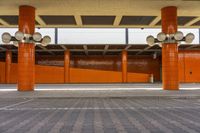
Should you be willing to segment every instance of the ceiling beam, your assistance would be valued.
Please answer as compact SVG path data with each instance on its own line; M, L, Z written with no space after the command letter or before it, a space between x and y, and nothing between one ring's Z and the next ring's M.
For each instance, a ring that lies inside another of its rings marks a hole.
M103 53L103 55L106 55L107 50L109 49L109 45L105 45Z
M193 45L189 46L186 48L184 49L187 50L197 47L199 45Z
M36 45L39 47L44 51L45 51L51 54L51 55L55 55L52 51L46 48L41 45Z
M147 46L147 47L143 49L143 50L138 52L138 53L135 54L138 55L144 52L145 51L149 50L152 46Z
M149 25L150 26L154 26L161 20L161 16L157 16Z
M124 49L124 50L128 50L132 45L127 45Z
M66 45L59 45L60 47L64 49L64 51L68 49L64 46Z
M61 49L49 49L45 50L41 49L38 49L34 51L41 52L45 52L43 51L52 52L53 51L58 52L62 52L65 50ZM103 52L104 52L104 49L87 49L87 51L96 52L96 51ZM123 50L119 49L108 49L107 52L120 52ZM70 49L71 52L82 52L85 50L83 49ZM134 52L142 51L145 49L131 49L127 51ZM161 51L161 49L150 49L148 50L145 51L155 52L153 51L157 52ZM16 49L15 49L13 50L9 50L15 52L19 51Z
M83 45L84 51L87 56L88 56L88 49L87 45Z
M46 26L46 24L40 16L39 17L37 14L35 18L38 23L42 26Z
M82 24L82 20L80 15L74 15L75 20L78 27L80 27L84 24Z
M79 27L88 28L117 28L115 27L120 28L142 28L140 27L145 28L161 28L161 26L159 25L152 26L148 25L117 25L119 26L111 25L82 25ZM66 25L62 24L64 25L48 25L42 26L44 25L39 25L36 27L41 28L77 28L77 25ZM187 26L183 25L182 27L180 24L179 28L199 28L200 26L196 25L198 26L194 25L196 26L191 25L193 26ZM0 27L1 27L5 28L4 27L16 28L19 26L17 25L7 25L9 26L0 25Z
M1 47L0 48L1 51L6 51L8 49Z
M9 23L8 23L2 19L0 17L0 23L4 26L9 26Z
M113 25L115 26L119 26L122 18L122 15L117 15L115 18Z
M200 17L196 17L198 18L195 18L190 21L183 26L188 27L199 21L200 21Z

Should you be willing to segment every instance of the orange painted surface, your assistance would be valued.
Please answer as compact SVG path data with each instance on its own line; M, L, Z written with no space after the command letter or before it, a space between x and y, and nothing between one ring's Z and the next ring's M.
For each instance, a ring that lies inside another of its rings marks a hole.
M178 49L177 44L163 44L162 47L162 73L163 89L168 90L178 90L179 88L179 84L178 65ZM162 25L162 32L166 33L167 34L174 34L177 30L177 8L172 6L168 7L166 7L161 9Z
M122 80L121 72L109 71L98 70L86 69L70 68L70 82L73 83L120 83Z
M163 44L162 47L162 70L163 80L162 78L163 82L163 89L172 90L178 90L179 88L179 84L178 67L178 49L177 44Z
M116 71L121 72L122 68L121 69L122 63L121 65L122 60L121 56L71 56L70 59L70 67L84 69L92 69L99 70L112 71ZM160 58L153 59L153 57L151 56L128 56L127 63L127 72L134 73L149 74L153 74L154 76L155 81L160 81L160 66L161 62ZM42 65L57 66L64 66L64 62L63 57L55 57L50 56L46 57L38 57L36 63L38 63Z
M17 83L18 79L18 64L14 63L12 63L11 68L11 77L10 82L13 83Z
M12 57L12 52L10 51L6 51L6 55L5 64L5 83L10 83L11 71Z
M191 51L193 50L189 51L188 50L186 51L183 50L179 52L179 70L182 70L180 71L179 72L179 76L180 82L188 83L199 82L200 82L200 51Z
M21 91L29 91L34 90L35 76L35 47L33 43L20 43L18 49L18 63L19 67L18 68L18 90ZM20 6L19 9L19 31L21 31L24 33L29 34L33 34L35 29L35 8L30 6Z
M70 52L68 49L66 52L65 50L64 59L64 81L65 83L69 83L70 81Z
M150 82L150 74L135 73L128 73L127 78L127 82L132 83L146 83Z
M138 57L140 56L136 57L128 58L128 72L134 73L147 74L153 74L155 82L156 81L160 81L160 61L161 63L160 59L156 58L158 59L154 59L151 57Z
M36 65L36 69L35 67L36 73L36 83L51 83L49 84L54 83L64 83L64 68L62 67L46 66L44 66Z
M185 80L185 53L179 51L179 56L178 54L179 62L178 68L179 70L179 82L183 82L184 84Z
M162 32L166 33L167 34L172 34L176 32L177 32L177 7L171 6L167 7L165 7L161 9L161 14L162 22L161 20L162 28Z
M92 69L84 69L74 68L70 68L70 83L121 83L122 79L121 72L113 71L98 70ZM64 67L46 66L35 65L36 74L36 83L64 83ZM127 76L127 82L149 82L149 74L132 73L128 73ZM12 72L11 79L11 83L17 83L17 76L18 78L16 71L18 67L19 66L15 63L12 63L11 68L11 74ZM2 68L0 71L0 75L1 83L5 83L5 76L1 76L5 69L5 64L4 62L0 62L0 68Z
M123 50L122 53L122 82L125 82L123 83L127 82L127 51Z
M5 62L0 62L0 83L5 83Z
M179 81L183 83L185 83L200 82L200 51L190 51L186 50L188 51L179 51ZM89 69L71 68L71 70L72 76L71 74L72 83L91 83L88 81L91 81L99 83L109 83L121 82L121 72L119 71L113 71L94 69ZM63 83L64 79L64 67L46 66L36 65L36 83ZM152 68L157 69L156 65L160 63L155 63L146 65L145 69L141 67L139 67L148 62L153 62L152 59L147 60L143 61L140 59L132 59L136 62L131 62L131 60L129 60L130 69L133 69L130 71L134 71L135 68L139 73L134 72L128 72L127 77L127 82L149 82L149 75L151 74L141 73L147 71ZM11 68L11 73L12 73L10 81L12 83L16 83L17 81L17 72L18 66L16 63L12 63ZM0 83L5 83L5 62L0 62Z

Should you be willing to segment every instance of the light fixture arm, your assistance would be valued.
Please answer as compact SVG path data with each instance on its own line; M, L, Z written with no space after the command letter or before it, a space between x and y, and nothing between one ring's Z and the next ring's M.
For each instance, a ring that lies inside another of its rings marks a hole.
M16 47L17 45L15 44L24 43L34 43L36 46L36 43L40 43L44 46L46 46L51 42L51 38L48 36L44 36L42 39L42 35L38 32L34 33L33 35L31 34L26 34L20 31L17 31L15 34L15 36L11 36L10 34L6 32L2 34L2 41L7 44L11 42L13 42Z
M155 38L152 36L151 35L147 37L146 42L147 40L148 45L152 46L156 44L174 43L178 43L179 44L181 42L185 41L187 43L192 43L192 41L193 41L195 37L193 33L188 33L185 37L182 32L179 31L174 34L168 34L162 33L162 32L157 35L157 38Z

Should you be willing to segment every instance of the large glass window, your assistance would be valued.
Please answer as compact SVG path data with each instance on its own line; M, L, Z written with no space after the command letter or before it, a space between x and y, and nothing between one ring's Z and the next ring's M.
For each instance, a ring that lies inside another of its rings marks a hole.
M192 44L199 44L200 43L199 40L199 29L180 29L178 30L184 33L184 36L189 33L193 33L195 35L195 39L193 40ZM182 44L185 44L185 42L182 42Z
M55 28L37 28L36 27L35 32L38 32L42 34L42 38L43 37L46 35L50 36L51 38L51 43L49 44L55 44Z
M59 28L58 31L58 43L61 44L125 44L125 29L121 28Z
M162 29L151 29L147 28L143 29L139 28L130 28L129 31L129 44L146 44L146 37L150 35L154 36L155 38L157 35L161 30Z
M152 28L152 29L147 28L143 29L139 28L130 28L129 31L129 44L146 44L146 37L150 35L154 36L156 39L157 34L162 31L161 30L161 29ZM179 29L180 32L181 30L184 34L184 36L188 33L193 33L195 36L195 38L193 42L191 43L194 44L199 44L199 29ZM180 43L184 44L186 43L182 42Z
M126 43L125 28L58 28L58 34L57 36L58 44L124 44ZM128 38L129 44L146 44L146 37L152 34L155 38L157 35L161 30L162 29L156 28L147 28L143 29L139 28L129 28L128 31ZM51 44L55 44L55 28L37 28L36 27L35 32L39 32L43 35L42 36L48 35L52 38ZM199 34L199 29L196 28L192 29L186 29L180 28L179 31L182 31L185 35L188 33L194 33L195 37L194 42L193 40L192 44L200 44L199 39L200 41ZM4 32L8 32L13 36L18 29L19 28L0 28L0 37ZM3 44L2 39L0 39L0 44ZM182 44L186 44L183 41Z
M4 32L8 32L9 33L13 36L14 36L16 31L18 31L18 28L0 28L0 44L3 44L2 39L1 37Z
M35 32L38 32L42 34L42 36L49 35L51 38L51 43L49 44L55 44L55 29L53 28L37 28L36 27ZM18 28L0 28L0 38L4 32L8 32L9 33L13 36L14 36L16 31L18 31ZM1 38L0 40L0 44L2 44L3 43Z

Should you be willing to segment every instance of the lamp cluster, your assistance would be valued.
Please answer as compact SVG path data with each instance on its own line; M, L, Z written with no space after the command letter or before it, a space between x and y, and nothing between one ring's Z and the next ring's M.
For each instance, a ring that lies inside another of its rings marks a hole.
M160 43L181 43L179 42L184 41L189 44L193 42L191 41L193 41L195 37L193 33L188 33L185 37L184 34L180 31L178 31L174 34L166 34L162 32L161 31L158 35L157 33L157 38L155 38L151 35L146 38L146 40L148 44L148 45L152 46L157 43L159 44Z
M46 46L51 42L51 38L48 36L44 36L42 39L42 35L38 32L35 32L33 35L29 34L24 34L23 32L19 31L18 30L15 34L15 36L11 36L11 34L7 32L3 33L2 36L2 42L7 44L11 42L12 41L14 45L14 46L18 46L18 45L20 42L25 43L41 43L42 46Z

